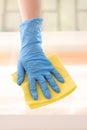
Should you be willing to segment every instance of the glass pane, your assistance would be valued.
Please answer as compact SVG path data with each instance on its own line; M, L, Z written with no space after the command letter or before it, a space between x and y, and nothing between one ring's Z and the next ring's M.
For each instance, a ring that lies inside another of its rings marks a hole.
M45 10L56 10L57 4L57 0L42 0L42 9Z
M13 10L17 11L18 9L18 5L17 0L7 0L7 10Z
M74 0L65 0L67 1L61 0L60 7L60 20L61 28L60 26L61 30L68 30L66 31L71 30L75 30L75 9Z
M78 0L78 8L81 9L87 9L87 0Z
M43 30L52 31L56 31L57 29L57 23L58 25L57 20L57 14L55 13L43 13L43 20L44 18L43 26Z
M6 16L6 31L18 31L18 29L20 22L20 14L18 13L8 13Z
M3 14L4 5L4 1L2 0L0 0L0 14ZM0 20L1 20L1 19L0 18Z
M85 12L86 13L80 12L78 16L78 24L79 30L87 30L87 13Z
M2 20L2 15L0 15L0 31L2 31L2 21L1 18Z

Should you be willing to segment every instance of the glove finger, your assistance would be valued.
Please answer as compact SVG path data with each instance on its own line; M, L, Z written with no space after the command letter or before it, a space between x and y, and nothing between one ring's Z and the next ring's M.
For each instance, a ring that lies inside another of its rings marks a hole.
M54 91L59 92L60 92L60 89L57 84L53 78L50 73L47 73L45 76L47 80L51 86Z
M57 79L59 81L63 83L64 83L64 79L63 78L58 71L54 68L54 69L50 72L54 74L54 75Z
M42 76L38 77L37 79L40 85L42 91L45 97L49 99L51 98L50 90L48 89L45 78Z
M17 79L17 83L20 85L24 80L24 69L21 63L22 62L18 62L17 73L17 77L18 75Z
M30 86L30 92L34 100L37 100L38 98L37 90L36 87L36 83L35 79L29 79L29 75L28 77L28 81Z

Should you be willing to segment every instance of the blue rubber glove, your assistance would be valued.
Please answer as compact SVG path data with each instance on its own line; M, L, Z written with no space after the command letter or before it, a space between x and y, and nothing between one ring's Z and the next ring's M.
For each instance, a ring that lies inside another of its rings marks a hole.
M50 91L47 86L46 81L47 80L52 87L53 90L57 92L61 91L60 90L52 76L53 73L54 75L59 81L63 83L64 81L64 80L57 70L55 69L51 63L46 57L42 49L41 45L42 45L41 28L41 27L43 20L42 18L32 18L34 19L27 20L23 22L20 26L21 41L22 43L20 54L18 62L18 77L17 81L19 85L24 81L24 76L25 72L27 73L28 77L28 79L30 87L30 91L32 96L34 100L36 100L38 99L38 95L36 87L36 82L37 80L40 85L41 89L45 97L49 99L51 98L51 94Z

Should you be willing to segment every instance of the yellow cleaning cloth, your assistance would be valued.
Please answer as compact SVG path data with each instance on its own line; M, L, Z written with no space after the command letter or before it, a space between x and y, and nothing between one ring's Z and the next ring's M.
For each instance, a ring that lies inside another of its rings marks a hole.
M42 93L42 92L38 83L37 81L36 83L38 95L38 100L33 100L32 96L31 96L29 88L27 75L25 75L25 79L23 83L21 85L22 90L23 88L25 100L27 104L28 105L29 105L31 109L46 105L56 101L66 96L72 92L72 91L76 89L76 85L73 80L72 80L70 76L62 64L58 57L54 54L55 55L53 55L49 57L48 57L50 61L53 65L63 77L65 82L63 83L61 83L53 76L54 79L60 88L60 92L58 93L54 92L51 87L48 83L47 81L47 84L49 89L51 93L51 99L46 99ZM16 82L17 82L17 73L14 73L13 76L13 81Z

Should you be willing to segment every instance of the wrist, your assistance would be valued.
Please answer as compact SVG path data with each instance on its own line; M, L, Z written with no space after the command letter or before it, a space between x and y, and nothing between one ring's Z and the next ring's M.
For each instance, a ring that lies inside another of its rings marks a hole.
M24 46L22 44L21 50L21 54L24 55L29 55L30 57L30 55L43 54L43 50L41 44L37 43L39 44L32 44Z

